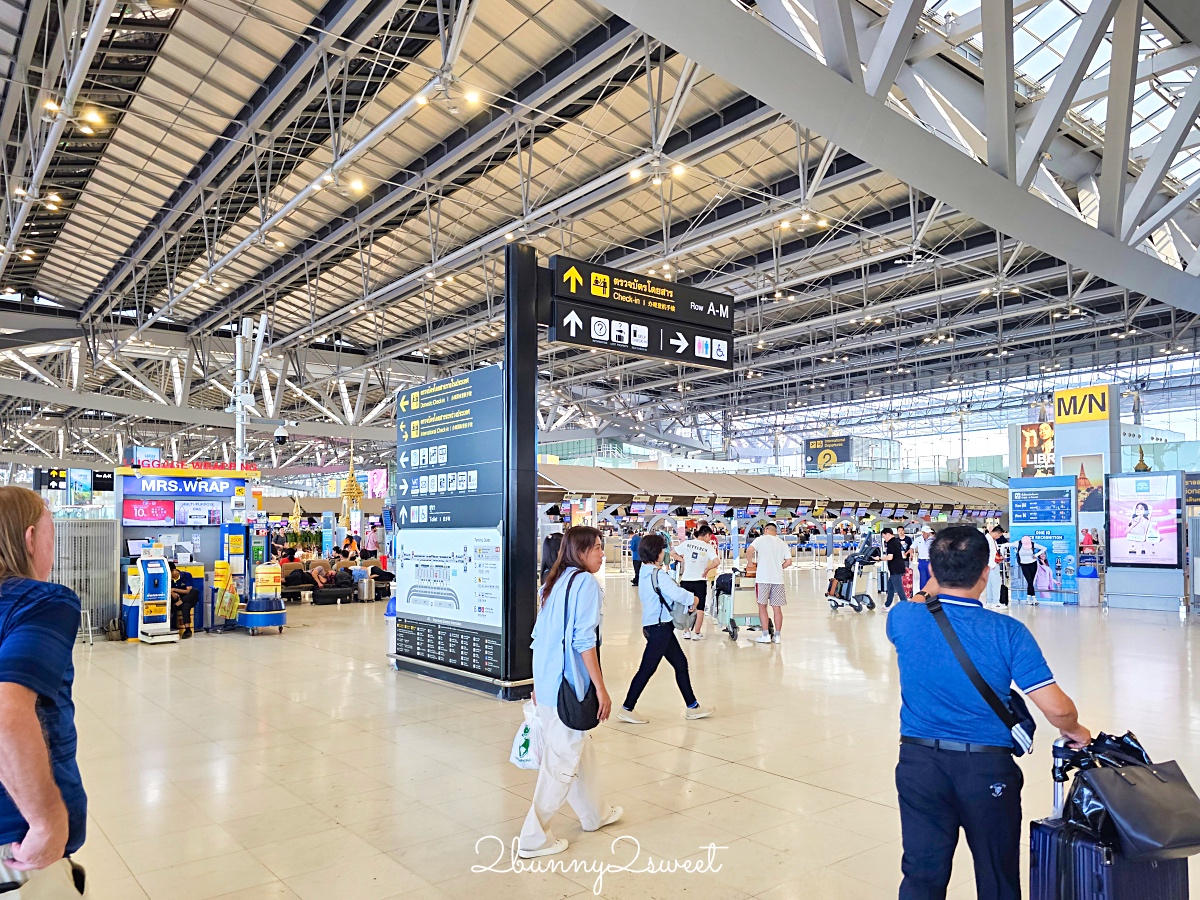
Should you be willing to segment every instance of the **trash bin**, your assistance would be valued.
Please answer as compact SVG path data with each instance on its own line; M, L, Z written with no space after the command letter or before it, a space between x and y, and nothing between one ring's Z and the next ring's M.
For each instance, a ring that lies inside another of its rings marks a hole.
M1100 603L1100 585L1098 569L1094 566L1086 565L1078 567L1077 576L1079 606L1084 607L1098 607Z

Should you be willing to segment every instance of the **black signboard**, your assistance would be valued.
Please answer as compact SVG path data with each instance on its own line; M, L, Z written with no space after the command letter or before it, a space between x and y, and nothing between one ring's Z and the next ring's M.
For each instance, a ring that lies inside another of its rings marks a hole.
M506 553L504 548L505 484L504 370L498 365L408 389L397 397L396 550L392 567L395 573L395 656L490 677L502 675Z
M835 436L822 438L806 439L805 444L805 472L820 472L842 463L851 462L851 436Z
M68 470L64 468L54 468L48 469L34 468L34 490L68 490Z
M1184 503L1188 506L1195 506L1200 505L1200 473L1185 473L1183 477L1184 483Z
M1071 488L1043 488L1039 489L1010 489L1011 517L1011 524L1042 524L1072 522L1074 513Z
M597 265L563 256L553 256L550 261L554 297L583 302L606 309L664 319L673 324L689 324L724 336L732 335L734 321L733 300L730 296L683 285L667 280Z
M556 300L553 305L549 337L551 341L677 362L681 364L733 370L733 337L723 330L675 323L650 316L616 313L611 310L587 304Z
M497 527L503 517L503 421L504 417L502 368L496 365L403 391L397 401L397 496L400 503L396 513L397 527L448 528Z
M92 480L92 487L94 492L108 491L109 492L115 490L114 475L113 471L93 471Z

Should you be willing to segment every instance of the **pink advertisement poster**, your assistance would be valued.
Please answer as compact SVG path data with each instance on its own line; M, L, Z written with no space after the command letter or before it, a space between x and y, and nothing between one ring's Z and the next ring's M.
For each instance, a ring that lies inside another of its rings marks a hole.
M1108 511L1109 535L1109 565L1173 567L1179 566L1178 506L1178 477L1175 473L1113 476L1109 482Z

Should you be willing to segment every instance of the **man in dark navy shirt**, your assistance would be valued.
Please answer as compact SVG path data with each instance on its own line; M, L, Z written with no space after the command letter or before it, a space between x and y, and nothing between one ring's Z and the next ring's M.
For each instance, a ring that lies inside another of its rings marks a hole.
M0 786L0 882L30 881L31 896L69 896L74 867L66 856L78 850L85 840L86 798L76 760L77 735L74 722L72 653L81 615L79 598L69 588L48 582L54 559L54 524L40 496L23 487L0 487Z
M900 757L896 772L903 842L901 900L940 900L945 897L960 828L964 831L973 856L978 900L1020 900L1019 864L1022 772L1012 757L1013 739L1008 729L971 683L925 602L901 603L888 616L886 631L897 652L902 700ZM1005 703L1009 700L1013 683L1046 715L1047 719L1077 746L1090 742L1090 732L1079 724L1074 703L1058 686L1033 636L1021 622L983 607L979 599L986 590L990 565L988 539L974 527L954 526L941 530L929 546L931 581L913 600L924 601L935 591L963 647L985 681Z

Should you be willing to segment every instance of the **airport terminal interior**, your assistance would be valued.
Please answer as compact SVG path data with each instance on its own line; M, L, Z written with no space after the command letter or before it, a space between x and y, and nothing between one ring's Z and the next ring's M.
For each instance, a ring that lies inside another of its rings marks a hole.
M0 0L0 534L12 485L37 493L55 529L51 580L79 607L71 689L88 828L76 852L92 900L382 900L390 898L635 898L1183 900L1200 885L1200 802L1186 781L1200 772L1200 442L1200 4L1182 0ZM1005 766L1005 774L917 811L916 763ZM0 863L16 854L33 807L0 764ZM1150 820L1183 823L1170 835L1134 827L1115 787L1154 773ZM13 641L8 537L0 548L0 684ZM573 729L576 696L603 674L614 714ZM974 595L938 577L968 557L982 566ZM1130 739L1055 750L1055 738L1081 729ZM634 707L622 706L656 645L666 654ZM1028 753L1011 721L1024 695L1037 732ZM917 886L935 851L950 870L937 888ZM982 673L977 691L953 644L956 633ZM0 865L26 897L47 883ZM539 804L560 788L570 802L538 819ZM530 699L547 671L563 692ZM1083 785L1105 815L1088 819Z

